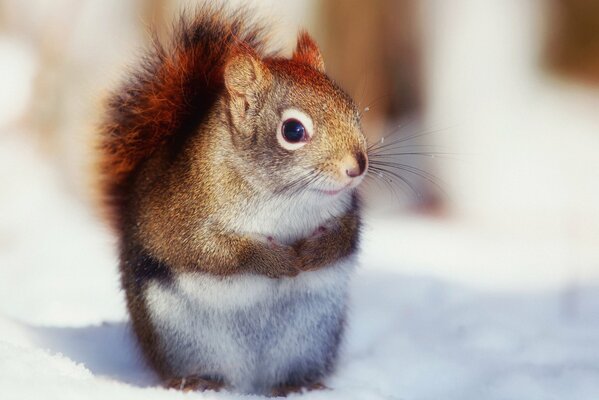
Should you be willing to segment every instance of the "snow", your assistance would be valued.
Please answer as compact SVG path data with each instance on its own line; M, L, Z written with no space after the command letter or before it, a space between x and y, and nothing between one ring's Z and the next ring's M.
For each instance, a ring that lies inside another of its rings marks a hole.
M361 266L353 282L349 331L337 372L326 383L332 389L300 395L306 399L599 399L599 287L592 283L561 286L552 273L541 274L543 264L550 273L552 253L532 264L535 255L545 254L549 246L517 246L505 239L485 241L464 228L421 217L370 215L367 219ZM184 393L161 388L153 374L144 366L129 330L122 295L119 289L113 240L86 208L68 191L50 165L19 132L0 134L0 242L0 391L3 399L166 399L187 398L210 399L239 399L245 397L228 392ZM472 268L487 257L490 266L480 265L481 272ZM491 256L513 247L512 255ZM513 274L513 270L527 267L532 271ZM503 267L512 274L493 274ZM460 258L466 267L459 269Z
M0 124L11 122L24 112L28 104L36 66L35 57L32 49L26 46L19 41L2 36L0 39L0 85L2 89L0 92Z

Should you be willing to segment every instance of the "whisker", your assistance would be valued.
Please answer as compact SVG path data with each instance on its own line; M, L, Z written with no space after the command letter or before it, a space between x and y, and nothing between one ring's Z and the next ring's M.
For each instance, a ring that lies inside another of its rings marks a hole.
M459 155L463 155L462 154L446 152L400 152L398 153L389 153L373 154L369 155L369 159L373 160L382 159L394 159L399 156L417 156L431 158L438 158L456 160L461 160L455 156Z
M374 182L380 187L381 181L384 185L384 187L389 189L395 197L396 196L399 200L402 197L397 193L397 189L401 190L409 196L411 194L405 190L403 186L399 185L393 185L394 181L390 178L388 178L382 170L378 170L375 168L373 168L373 172L366 176L365 183Z
M368 168L370 168L374 171L379 172L382 174L389 174L395 177L408 186L416 196L419 200L422 196L409 180L398 173L388 169L386 167L372 166Z
M409 125L414 123L414 121L409 121L406 125L402 124L395 125L392 130L387 131L382 137L375 142L371 143L368 147L368 149L374 148L374 147L378 145L382 145L387 139L400 133L402 128L405 129Z
M376 166L383 166L400 169L408 171L408 172L415 171L419 173L421 177L430 179L432 183L439 184L435 179L440 179L433 174L426 171L410 165L409 164L405 164L387 161L373 160L372 164Z
M315 175L317 175L316 171L311 171L306 174L302 175L296 179L292 181L276 191L279 195L283 193L288 192L294 193L299 187L305 186L305 182L312 178Z
M325 179L321 171L313 171L313 173L310 177L310 178L306 179L300 187L299 186L297 192L299 192L307 188L316 184Z
M432 131L422 130L417 132L411 135L404 137L399 137L388 143L384 143L378 142L368 148L368 151L379 151L383 149L396 144L405 142L410 140L427 136L433 134L441 132L446 130L449 128L439 128L441 129L431 130ZM396 131L398 133L400 132Z
M404 144L397 147L400 148L405 148L416 147L420 148L421 147L440 148L448 148L448 146L439 145L429 144Z
M386 98L391 97L392 94L390 93L386 93L388 94L382 95L369 102L366 106L362 111L365 112L369 111L375 104Z
M364 70L365 68L364 78L362 82L362 86L360 95L359 99L359 108L360 106L361 108L361 101L363 100L366 93L366 90L368 86L367 84L368 82L368 69L366 64ZM362 116L362 109L360 108L359 112L359 118L363 117ZM369 62L365 59L365 63Z
M382 161L376 160L372 160L371 165L379 168L384 167L404 171L420 177L426 180L432 184L445 196L447 196L447 194L439 182L445 185L447 184L434 175L428 172L418 168L405 164Z
M304 183L299 189L298 191L303 190L308 187L314 185L312 184L318 183L318 181L322 179L320 172L316 172L311 178L307 179Z

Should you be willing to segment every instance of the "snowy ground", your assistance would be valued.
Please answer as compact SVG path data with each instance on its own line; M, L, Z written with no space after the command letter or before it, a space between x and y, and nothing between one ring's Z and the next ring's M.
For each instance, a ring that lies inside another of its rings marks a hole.
M337 373L326 382L333 390L304 394L305 399L599 399L599 288L590 281L576 282L563 288L554 277L556 249L551 245L526 245L490 240L482 243L480 237L433 220L399 216L395 219L368 218L361 268L354 281L351 320L346 345ZM84 208L61 188L60 180L27 142L17 134L0 136L0 362L0 398L5 399L173 399L177 398L234 399L243 397L229 393L184 393L159 388L153 375L141 363L128 329L110 239ZM502 267L511 272L521 267L521 275L501 274ZM481 262L479 271L463 268ZM430 256L417 258L427 251Z

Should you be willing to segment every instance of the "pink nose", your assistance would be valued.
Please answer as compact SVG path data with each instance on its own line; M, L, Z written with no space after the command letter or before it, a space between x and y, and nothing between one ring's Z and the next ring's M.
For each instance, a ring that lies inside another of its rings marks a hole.
M355 158L352 161L351 165L345 170L347 177L354 178L359 176L363 174L366 168L367 163L367 159L364 153L360 151L355 154Z
M356 167L350 169L346 169L346 173L348 177L354 178L360 176L361 174L359 167L356 166Z

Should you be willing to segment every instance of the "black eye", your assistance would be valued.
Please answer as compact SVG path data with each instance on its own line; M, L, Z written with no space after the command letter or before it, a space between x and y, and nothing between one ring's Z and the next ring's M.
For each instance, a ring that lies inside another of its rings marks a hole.
M297 143L304 140L306 134L306 130L303 124L299 121L295 119L288 119L283 123L282 128L282 134L286 141L292 143Z

